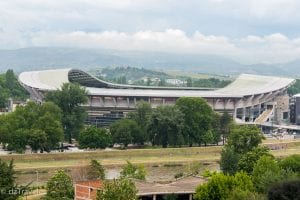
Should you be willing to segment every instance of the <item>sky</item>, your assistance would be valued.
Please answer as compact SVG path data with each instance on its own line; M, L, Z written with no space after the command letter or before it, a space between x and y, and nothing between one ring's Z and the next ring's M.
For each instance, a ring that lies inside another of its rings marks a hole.
M300 58L300 0L294 0L0 0L0 49L12 49L47 46L61 47L92 48L143 51L153 51L184 54L207 54L227 57L244 64L263 63L277 63L293 61Z

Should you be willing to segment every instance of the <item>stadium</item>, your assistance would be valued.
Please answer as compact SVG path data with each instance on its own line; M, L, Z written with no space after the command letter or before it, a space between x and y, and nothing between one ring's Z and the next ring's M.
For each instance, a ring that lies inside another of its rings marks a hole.
M243 123L251 123L262 124L270 122L280 124L289 118L289 98L287 94L287 88L295 82L294 79L278 77L243 74L237 77L232 83L225 87L220 89L195 88L181 87L154 87L130 85L116 84L101 80L81 70L73 69L59 69L57 70L51 70L24 72L19 75L19 81L22 85L31 95L31 99L38 102L42 102L44 97L45 92L59 89L65 83L71 82L80 84L85 87L88 92L88 103L84 106L88 112L88 121L97 125L104 126L109 124L115 120L125 116L129 112L135 109L137 102L142 100L150 103L152 107L156 107L160 105L171 105L175 104L176 100L181 97L203 97L215 111L222 112L226 111L232 114L233 118L238 122Z

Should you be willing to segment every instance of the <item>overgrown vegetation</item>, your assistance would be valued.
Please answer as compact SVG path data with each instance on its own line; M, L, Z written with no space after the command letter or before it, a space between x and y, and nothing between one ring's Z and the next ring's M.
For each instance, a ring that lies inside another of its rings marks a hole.
M133 164L129 161L127 161L127 165L126 165L123 167L121 173L120 171L121 178L127 178L132 179L145 180L146 178L146 172L144 166L140 165L135 165Z

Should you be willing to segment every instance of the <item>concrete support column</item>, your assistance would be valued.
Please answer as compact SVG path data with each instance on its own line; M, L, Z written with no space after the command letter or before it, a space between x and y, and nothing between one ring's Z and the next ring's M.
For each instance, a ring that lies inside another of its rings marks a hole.
M134 106L136 106L136 97L134 97Z
M163 104L164 106L165 102L165 98L162 98Z
M252 122L253 122L254 114L254 108L252 105L250 108L250 117L249 121Z
M234 107L233 114L233 120L235 120L237 116L237 109L238 108Z
M117 105L117 98L115 97L113 97L113 103L116 108Z
M158 196L154 195L153 196L153 200L154 200L158 199L156 197Z
M127 106L129 109L130 105L130 102L129 97L126 98L127 102Z
M103 108L104 106L104 101L103 97L100 97L99 101L100 99L100 104Z
M231 101L233 102L233 108L234 106L233 111L233 120L235 120L237 116L237 109L236 104L236 100Z
M242 115L242 119L245 123L246 113L246 107L243 107L242 110L243 110Z
M218 102L219 104L220 99L213 99L213 109L215 110L217 106ZM224 102L224 104L225 104L225 103Z
M189 200L193 200L193 194L189 194Z
M92 106L92 97L90 95L88 99L89 103L89 106Z

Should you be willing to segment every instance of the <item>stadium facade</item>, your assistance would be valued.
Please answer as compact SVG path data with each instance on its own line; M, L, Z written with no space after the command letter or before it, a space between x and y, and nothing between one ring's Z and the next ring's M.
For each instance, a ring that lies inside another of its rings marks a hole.
M44 97L45 92L59 89L64 83L73 82L77 83L85 87L89 94L88 103L84 106L88 112L90 122L102 125L107 125L112 121L125 115L129 112L135 109L137 102L143 100L150 103L152 107L156 107L160 105L171 105L175 104L176 100L181 97L203 97L213 109L220 112L226 111L232 114L237 121L243 123L247 122L261 124L271 120L280 124L282 121L287 120L289 111L289 98L287 94L287 88L294 83L295 79L277 77L243 74L237 77L236 80L224 88L218 89L175 87L154 87L114 84L99 79L81 70L73 69L59 69L57 70L51 70L24 72L19 75L19 81L23 86L31 95L31 99L38 102L42 102Z

